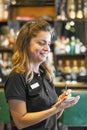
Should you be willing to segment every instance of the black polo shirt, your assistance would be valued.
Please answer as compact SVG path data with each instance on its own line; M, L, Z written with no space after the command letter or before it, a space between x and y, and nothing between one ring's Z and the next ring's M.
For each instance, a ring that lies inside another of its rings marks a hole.
M26 102L27 110L27 112L37 112L48 109L55 103L56 103L57 99L57 95L54 88L53 84L45 79L45 75L42 71L41 74L42 75L39 75L35 73L34 74L34 78L28 83L26 83L25 76L25 75L14 72L10 74L7 81L5 85L5 93L7 100L11 99L15 99L22 100ZM56 114L43 121L34 125L23 129L24 130L58 130L57 125L57 116Z

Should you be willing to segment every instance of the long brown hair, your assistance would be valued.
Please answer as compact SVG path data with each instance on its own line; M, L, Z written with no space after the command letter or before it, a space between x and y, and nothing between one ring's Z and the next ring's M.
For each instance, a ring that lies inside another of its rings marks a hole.
M35 20L31 20L23 25L20 30L16 40L15 47L14 56L13 54L12 61L12 71L17 71L15 72L26 74L26 78L28 82L29 81L33 78L33 74L32 70L30 66L30 57L31 53L30 55L28 48L29 50L29 45L31 38L36 37L38 32L43 31L47 31L51 32L51 28L50 24L46 21L42 19L39 19ZM40 65L45 69L46 73L46 78L50 80L51 80L51 71L47 65L46 62L44 62Z

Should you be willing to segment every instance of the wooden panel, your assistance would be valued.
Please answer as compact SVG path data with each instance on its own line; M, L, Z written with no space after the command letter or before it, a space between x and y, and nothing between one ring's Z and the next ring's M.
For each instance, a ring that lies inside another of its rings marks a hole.
M41 7L17 7L11 8L11 12L10 10L11 14L11 19L16 19L17 16L33 16L38 17L44 15L49 15L53 17L54 19L55 17L55 10L54 6L45 6Z

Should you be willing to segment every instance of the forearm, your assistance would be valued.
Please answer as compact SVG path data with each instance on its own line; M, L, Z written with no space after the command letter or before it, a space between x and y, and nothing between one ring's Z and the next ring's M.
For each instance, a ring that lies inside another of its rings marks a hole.
M57 111L55 107L53 107L47 110L41 111L39 112L27 113L21 116L20 114L12 110L11 111L14 122L18 129L22 129L26 127L34 125L44 120L57 113Z

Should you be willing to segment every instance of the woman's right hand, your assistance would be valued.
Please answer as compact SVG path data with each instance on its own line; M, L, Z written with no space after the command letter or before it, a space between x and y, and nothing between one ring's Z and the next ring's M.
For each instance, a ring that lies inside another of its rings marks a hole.
M71 97L72 93L71 95L72 90L71 89L67 89L69 90L65 91L59 96L57 102L51 107L55 107L56 108L56 112L58 112L65 109L66 108L70 107L76 104L80 98L79 96L74 97L74 100L68 101L69 102L64 102L65 100L66 99L70 97Z

